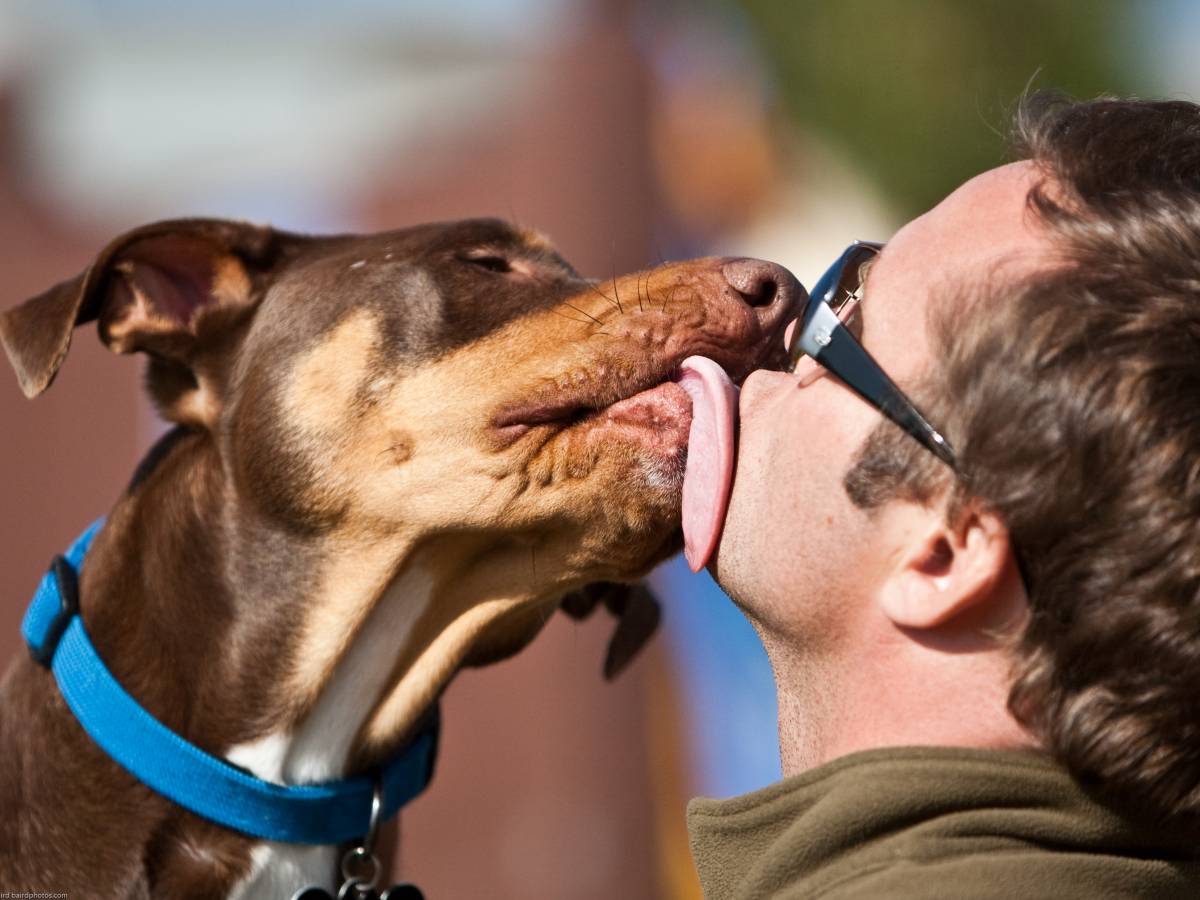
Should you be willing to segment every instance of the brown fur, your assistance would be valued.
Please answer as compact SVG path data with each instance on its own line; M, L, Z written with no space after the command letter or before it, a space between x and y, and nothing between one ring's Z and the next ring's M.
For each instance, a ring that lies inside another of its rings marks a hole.
M120 682L159 720L213 754L302 722L379 598L408 567L419 564L435 576L433 601L397 647L394 671L383 696L362 698L371 712L357 737L346 775L393 753L460 666L501 658L529 641L564 595L590 582L634 579L678 548L679 484L648 484L644 440L600 417L574 426L541 426L514 441L497 439L496 418L534 398L587 389L604 405L665 380L685 355L709 354L738 379L759 363L771 363L795 288L757 308L726 281L718 259L671 265L597 286L580 278L543 238L490 219L426 226L372 236L311 238L233 223L190 220L147 226L113 241L88 272L0 316L0 336L28 395L36 395L52 381L77 322L99 319L101 337L117 352L149 352L148 389L163 415L181 428L156 449L114 508L82 568L82 615L94 643ZM222 897L245 874L253 841L196 818L137 783L93 745L65 707L49 673L22 655L0 684L0 882L11 889L44 887L90 897ZM480 254L512 261L510 272L492 271L472 260Z

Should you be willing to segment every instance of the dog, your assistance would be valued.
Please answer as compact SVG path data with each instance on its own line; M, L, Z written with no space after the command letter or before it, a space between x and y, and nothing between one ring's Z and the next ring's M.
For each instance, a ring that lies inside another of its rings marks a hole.
M566 596L568 612L583 616L605 596L587 585L632 582L680 548L680 503L690 406L674 377L687 356L709 356L737 382L757 367L782 365L782 332L803 291L787 270L760 260L713 258L662 266L602 283L583 278L537 233L491 218L427 225L367 236L305 236L235 221L194 219L144 225L111 241L84 273L0 315L0 336L27 397L46 390L64 360L76 325L96 320L100 339L117 354L145 353L147 393L171 429L149 452L95 538L79 574L79 618L115 679L160 723L205 751L272 783L309 784L371 771L404 747L457 670L506 658L527 644ZM141 784L94 743L67 707L48 669L22 653L0 681L0 885L94 897L287 897L305 885L333 886L339 849L265 841L212 823ZM645 636L646 610L618 590L608 605L638 621L612 649L608 669L619 668Z

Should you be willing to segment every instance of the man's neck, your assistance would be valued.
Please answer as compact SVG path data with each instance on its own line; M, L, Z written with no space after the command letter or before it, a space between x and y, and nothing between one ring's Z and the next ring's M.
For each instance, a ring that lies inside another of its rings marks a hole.
M896 632L891 623L881 622L856 644L820 658L810 657L764 635L764 641L776 679L781 760L784 776L794 775L856 751L895 746L950 746L984 748L1036 747L1036 741L1016 722L1006 708L1011 662L1000 645L960 652L924 645Z

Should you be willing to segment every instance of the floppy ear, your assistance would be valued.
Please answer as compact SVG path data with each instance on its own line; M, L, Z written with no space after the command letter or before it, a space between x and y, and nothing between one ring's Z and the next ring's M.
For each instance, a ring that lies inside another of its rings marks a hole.
M968 504L953 523L947 523L942 510L913 503L904 503L890 510L889 526L897 536L898 548L893 565L880 588L879 601L886 616L898 626L915 629L935 629L971 612L988 612L982 608L1007 589L1017 568L1007 527L998 515L975 504Z
M148 352L160 365L168 400L197 380L191 367L199 349L252 308L261 295L263 274L275 263L280 247L279 234L268 228L224 220L189 219L153 223L122 235L105 247L86 271L0 315L0 339L27 397L37 396L50 385L67 354L75 326L98 319L101 339L117 353Z

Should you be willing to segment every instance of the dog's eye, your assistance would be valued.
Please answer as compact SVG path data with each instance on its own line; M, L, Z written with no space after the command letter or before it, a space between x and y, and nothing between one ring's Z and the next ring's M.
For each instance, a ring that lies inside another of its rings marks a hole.
M464 260L470 264L488 271L502 274L511 272L512 268L508 260L501 256L485 254L466 256Z

